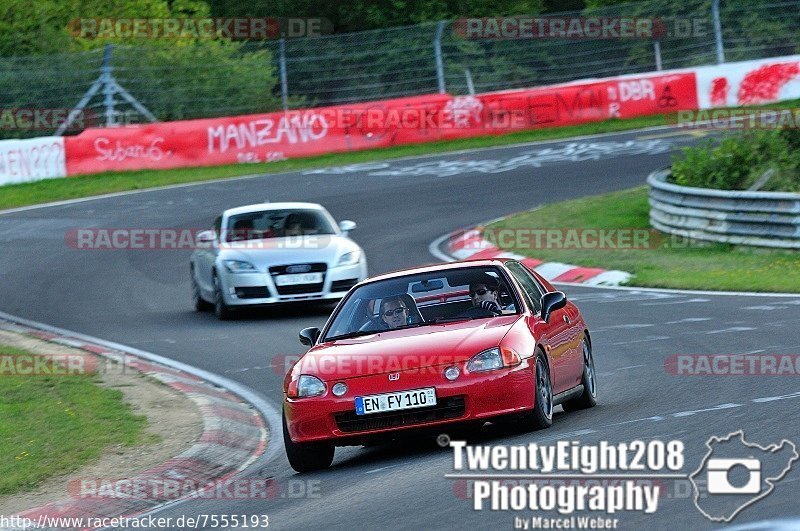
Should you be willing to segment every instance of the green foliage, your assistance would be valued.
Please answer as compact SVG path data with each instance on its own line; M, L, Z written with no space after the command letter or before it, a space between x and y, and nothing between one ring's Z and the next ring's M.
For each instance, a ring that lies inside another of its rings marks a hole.
M117 81L136 97L160 120L175 120L273 111L280 107L280 100L273 92L278 80L271 65L272 59L269 50L260 50L246 53L241 53L241 44L220 40L218 41L196 42L181 46L140 48L124 47L115 50L114 64L124 65L116 74Z
M0 56L22 55L38 53L55 53L70 48L70 38L66 30L65 25L69 15L67 3L59 0L4 0L0 5Z
M113 46L111 65L117 82L142 103L160 120L170 120L274 111L281 107L276 95L277 77L271 52L267 49L248 49L246 44L225 39L128 37L96 38L81 36L79 18L143 18L210 17L209 4L199 0L129 0L121 3L108 0L83 0L76 6L74 0L46 0L34 2L23 0L7 0L0 9L0 108L72 108L99 75L103 48L108 44ZM42 135L42 131L5 130L0 133L4 137ZM88 110L100 112L101 93L90 102ZM87 126L97 125L102 120L98 117L88 120ZM117 110L124 111L131 108L122 103Z
M684 148L681 155L674 157L672 168L671 182L685 186L731 190L746 190L751 186L769 170L775 172L760 190L767 191L800 191L800 131L796 129L786 129L775 131L763 131L749 132L734 136L728 136L718 143L708 142L700 146Z
M453 19L464 17L482 17L518 14L534 14L543 12L544 0L496 0L489 2L482 0L363 0L320 2L316 0L249 0L245 2L238 0L209 0L211 11L214 16L256 16L271 17L324 18L330 21L337 33L394 27L433 21Z

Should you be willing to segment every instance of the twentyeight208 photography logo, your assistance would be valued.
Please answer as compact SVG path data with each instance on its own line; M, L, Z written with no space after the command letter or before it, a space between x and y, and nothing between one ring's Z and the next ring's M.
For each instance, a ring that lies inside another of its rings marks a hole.
M794 443L786 439L774 444L763 447L746 441L743 432L740 430L723 437L711 437L706 443L708 451L700 465L689 477L694 486L694 503L703 515L715 522L729 522L744 509L766 496L775 488L775 484L786 476L794 463L800 457Z

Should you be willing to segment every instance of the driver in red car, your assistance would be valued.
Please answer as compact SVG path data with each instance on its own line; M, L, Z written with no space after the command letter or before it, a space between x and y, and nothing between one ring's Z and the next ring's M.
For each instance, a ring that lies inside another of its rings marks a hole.
M381 300L380 311L380 318L390 330L408 324L409 309L400 297L389 297Z
M469 284L469 295L472 303L472 307L459 315L459 317L485 317L493 315L501 315L503 310L514 310L515 308L513 304L503 308L499 298L500 288L496 280L492 277L486 276L487 277L478 281L474 281Z
M495 284L491 282L470 283L469 294L474 308L479 308L490 311L496 314L501 314L501 306L499 300L499 287Z

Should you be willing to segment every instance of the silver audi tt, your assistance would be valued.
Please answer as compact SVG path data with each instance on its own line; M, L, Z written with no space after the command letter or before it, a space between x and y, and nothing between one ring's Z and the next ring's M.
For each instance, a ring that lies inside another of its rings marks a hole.
M229 319L236 308L292 301L336 299L343 297L348 290L367 276L367 262L363 251L347 234L357 226L353 221L344 220L337 224L325 208L314 203L285 202L256 204L229 209L216 219L213 230L198 232L196 249L190 259L192 291L195 308L199 311L213 310L219 319Z

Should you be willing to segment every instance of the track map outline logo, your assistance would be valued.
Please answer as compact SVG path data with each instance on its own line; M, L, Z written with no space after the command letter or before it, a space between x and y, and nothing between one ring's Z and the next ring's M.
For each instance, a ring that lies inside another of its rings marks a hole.
M800 459L796 445L788 439L782 439L779 443L762 446L745 440L743 430L738 430L725 436L712 436L705 444L708 450L698 468L688 476L694 487L693 503L704 516L714 522L730 522L744 509L765 497L774 490L776 483L784 478L790 471L794 462ZM747 483L734 486L730 479L730 472L737 467L744 468L748 475ZM781 459L780 454L787 451L792 452L784 466L770 472ZM705 483L695 479L703 475L707 478ZM768 457L773 462L765 463L760 457ZM733 448L734 458L726 455ZM747 496L741 502L735 501L742 496Z

